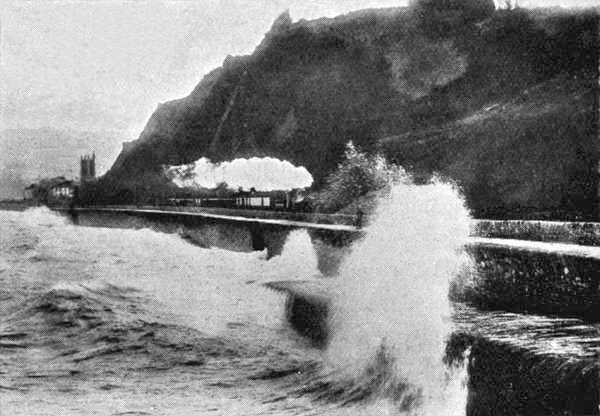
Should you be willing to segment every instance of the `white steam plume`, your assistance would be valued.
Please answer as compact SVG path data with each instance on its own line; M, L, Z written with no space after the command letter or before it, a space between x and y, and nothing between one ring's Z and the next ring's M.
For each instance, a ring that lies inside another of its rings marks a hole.
M212 164L207 158L202 158L190 165L173 166L168 168L168 172L173 178L173 182L180 187L197 187L214 188L219 182L226 182L230 188L236 189L240 187L246 190L253 188L259 191L286 190L309 187L313 181L311 174L303 167L297 167L287 161L268 157L264 158L237 159L219 164Z

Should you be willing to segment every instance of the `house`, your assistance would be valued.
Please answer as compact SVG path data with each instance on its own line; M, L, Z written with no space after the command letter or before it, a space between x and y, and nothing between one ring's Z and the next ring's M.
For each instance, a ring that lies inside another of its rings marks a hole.
M26 200L33 200L37 197L38 189L39 188L37 184L30 184L30 185L23 189L23 199Z
M48 190L48 204L63 204L70 203L75 196L76 191L78 184L72 180L68 180L63 178L62 180L55 180L50 186Z

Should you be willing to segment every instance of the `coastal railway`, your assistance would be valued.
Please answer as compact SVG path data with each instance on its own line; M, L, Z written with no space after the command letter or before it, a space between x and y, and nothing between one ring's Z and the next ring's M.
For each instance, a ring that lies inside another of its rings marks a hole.
M252 190L250 191L239 191L227 197L200 197L178 198L169 198L164 201L157 201L157 205L183 206L194 207L219 208L259 210L296 211L305 212L310 210L310 205L301 190L281 191L269 191L261 192Z

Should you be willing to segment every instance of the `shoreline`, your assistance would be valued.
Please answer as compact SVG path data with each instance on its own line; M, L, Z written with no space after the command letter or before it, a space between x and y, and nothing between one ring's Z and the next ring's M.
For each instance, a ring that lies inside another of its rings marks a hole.
M522 240L552 243L562 243L589 246L600 246L600 222L584 221L507 220L473 219L471 226L471 236L480 238ZM188 207L127 205L111 205L107 206L93 206L73 207L77 210L86 211L90 210L107 211L148 211L176 215L196 215L226 219L233 218L240 220L278 223L284 221L300 225L307 223L312 223L329 227L339 227L349 231L358 231L363 227L357 227L355 216L349 215L314 213L283 212L254 210L239 210L201 207L193 208ZM27 209L47 205L31 200L0 200L0 210L23 211ZM47 206L52 210L65 211L72 207L62 206Z

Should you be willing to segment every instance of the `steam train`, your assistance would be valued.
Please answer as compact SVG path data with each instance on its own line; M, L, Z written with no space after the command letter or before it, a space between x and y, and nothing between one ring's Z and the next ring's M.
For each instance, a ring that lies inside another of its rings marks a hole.
M302 190L295 189L290 191L275 191L261 192L252 190L247 192L240 191L226 197L168 198L168 204L176 206L190 206L216 208L245 209L270 210L299 211L311 211L310 204Z

